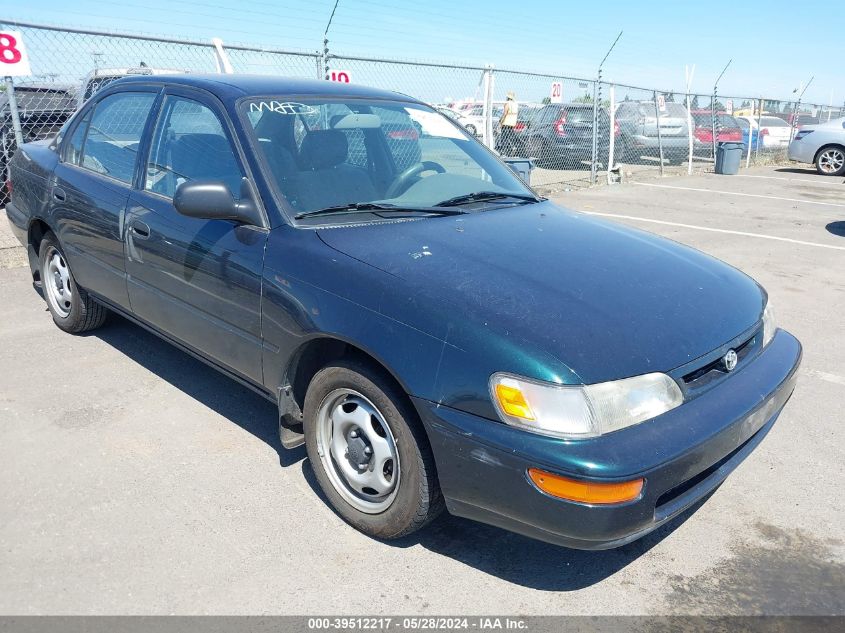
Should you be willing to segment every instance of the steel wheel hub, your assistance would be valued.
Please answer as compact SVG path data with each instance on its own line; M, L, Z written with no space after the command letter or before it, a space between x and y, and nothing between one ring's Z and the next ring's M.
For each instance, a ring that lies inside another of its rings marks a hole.
M350 505L363 512L374 514L385 511L396 496L400 474L398 453L395 438L379 410L364 395L349 389L338 389L327 395L318 410L316 434L317 448L326 473L333 487Z
M55 247L50 247L42 272L43 288L46 297L54 311L62 318L66 318L70 313L72 305L71 301L73 296L72 283L69 268L62 254Z

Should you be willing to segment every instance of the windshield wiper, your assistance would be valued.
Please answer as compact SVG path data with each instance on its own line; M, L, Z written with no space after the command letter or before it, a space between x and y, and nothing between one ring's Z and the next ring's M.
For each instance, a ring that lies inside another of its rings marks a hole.
M299 213L294 216L295 219L301 219L318 216L342 215L346 214L367 213L378 211L422 213L437 215L457 215L466 213L466 211L454 209L447 209L431 207L418 207L400 206L387 203L379 203L367 202L365 203L352 203L332 206L314 210Z
M433 206L440 207L445 207L458 206L478 202L483 202L509 198L515 199L528 202L539 202L545 199L534 195L492 191L479 191L458 196L456 196L438 203Z

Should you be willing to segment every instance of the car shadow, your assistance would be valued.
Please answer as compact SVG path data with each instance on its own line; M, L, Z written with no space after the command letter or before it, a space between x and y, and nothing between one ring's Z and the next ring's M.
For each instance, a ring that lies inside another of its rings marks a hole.
M391 541L373 541L385 547L403 549L419 545L433 552L514 584L545 591L574 591L593 585L616 573L647 552L679 527L705 500L638 541L613 550L591 552L568 549L538 541L494 527L450 515L445 513L427 527L407 537ZM277 411L274 404L130 321L113 314L106 326L84 336L95 336L162 379L231 421L270 446L278 453L281 467L286 467L300 463L304 478L317 496L328 505L328 501L317 483L303 446L292 450L284 450L279 443Z
M563 592L580 590L596 584L615 574L646 553L677 529L701 507L713 494L715 489L679 515L638 540L615 549L594 551L575 550L536 540L492 526L444 513L429 525L409 536L394 540L372 539L383 546L402 549L419 545L432 552L455 560L482 572L520 586L543 591ZM316 479L310 462L306 459L301 465L303 476L314 492L324 503L329 504Z
M841 237L845 237L845 221L835 221L827 224L825 228L830 233L837 236Z
M139 326L118 315L111 314L105 326L86 335L97 337L183 392L239 426L277 451L281 466L289 466L305 458L304 447L287 451L281 447L278 432L278 408L267 399L245 387Z
M788 173L804 175L819 175L817 170L815 168L785 167L775 168L774 171L780 173Z

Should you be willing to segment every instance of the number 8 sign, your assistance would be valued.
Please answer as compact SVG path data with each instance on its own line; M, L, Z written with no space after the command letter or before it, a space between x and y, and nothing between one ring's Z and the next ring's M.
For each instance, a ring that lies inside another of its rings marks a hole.
M0 76L27 76L31 74L29 59L24 44L22 34L18 31L0 31Z

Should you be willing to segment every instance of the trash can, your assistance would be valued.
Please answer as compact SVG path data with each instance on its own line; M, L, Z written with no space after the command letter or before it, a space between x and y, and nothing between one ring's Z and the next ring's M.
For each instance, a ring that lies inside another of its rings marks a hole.
M530 184L530 174L534 167L533 161L529 158L509 157L502 157L502 159L526 184Z
M744 153L744 144L736 142L719 142L717 146L715 165L715 173L726 175L734 175L738 173L740 164Z

